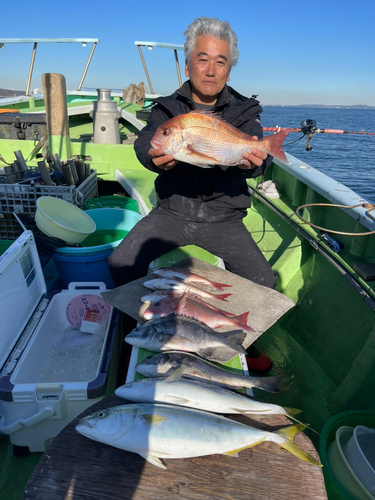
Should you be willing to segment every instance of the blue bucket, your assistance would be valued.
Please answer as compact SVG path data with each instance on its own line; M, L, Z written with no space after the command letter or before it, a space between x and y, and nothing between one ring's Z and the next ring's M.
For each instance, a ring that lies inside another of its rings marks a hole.
M74 282L104 282L108 290L114 288L114 284L109 272L109 268L107 260L112 251L84 257L63 255L53 252L53 258L64 288L68 288L69 283Z
M54 261L64 288L67 288L70 282L93 282L101 281L105 283L108 289L112 289L114 284L109 272L109 268L107 259L112 252L120 243L127 232L131 230L142 217L140 214L130 210L122 209L117 209L106 208L102 209L94 209L85 211L93 219L96 225L96 230L91 236L95 239L97 236L98 241L102 241L104 235L106 242L99 245L89 246L85 246L86 239L81 243L82 247L64 247L58 248L53 252L52 257Z

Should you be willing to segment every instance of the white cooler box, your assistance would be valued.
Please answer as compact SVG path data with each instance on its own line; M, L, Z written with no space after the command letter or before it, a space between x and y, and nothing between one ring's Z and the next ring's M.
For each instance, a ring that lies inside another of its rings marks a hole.
M30 452L45 451L51 440L71 421L88 407L102 399L106 393L112 393L115 387L121 338L119 324L119 312L103 300L100 294L106 288L104 283L70 283L68 291L53 292L46 296L46 287L32 231L25 231L0 258L0 432L9 435L15 451L27 452L26 446ZM94 315L96 323L92 333L81 332L81 324L84 314L86 328ZM107 383L111 372L111 382ZM88 310L95 313L87 314Z

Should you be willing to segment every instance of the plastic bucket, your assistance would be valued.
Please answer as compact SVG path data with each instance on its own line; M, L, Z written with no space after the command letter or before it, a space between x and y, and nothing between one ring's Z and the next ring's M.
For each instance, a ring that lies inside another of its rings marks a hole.
M53 253L53 259L57 269L64 288L68 288L70 282L95 282L100 281L106 284L107 289L112 289L114 284L109 272L109 268L107 260L112 251L108 251L101 254L81 257L77 256L61 255L56 252Z
M369 427L375 427L375 412L354 410L350 410L338 414L329 419L324 426L320 437L319 446L319 454L321 461L324 466L323 471L327 493L330 500L353 500L354 497L348 491L340 482L334 473L330 464L328 452L332 444L334 444L336 437L336 431L343 426L355 427L358 425L363 425Z
M141 215L129 210L106 208L108 209L98 209L88 210L87 212L94 221L98 230L89 237L100 241L108 238L113 240L100 245L77 247L62 247L55 250L52 255L54 261L64 288L68 287L69 283L74 281L81 282L86 282L101 281L105 283L108 289L114 288L114 284L109 272L109 268L107 259L114 249L142 217ZM84 245L85 241L81 243Z
M55 250L56 254L71 256L87 256L100 254L111 251L115 248L142 217L139 213L124 209L116 209L107 208L103 209L97 209L87 210L86 213L92 218L96 225L96 231L87 238L81 242L82 247L62 247Z
M84 205L84 209L87 210L103 208L127 209L138 213L139 211L138 205L137 201L131 198L122 196L104 196L97 198L93 198L87 201Z

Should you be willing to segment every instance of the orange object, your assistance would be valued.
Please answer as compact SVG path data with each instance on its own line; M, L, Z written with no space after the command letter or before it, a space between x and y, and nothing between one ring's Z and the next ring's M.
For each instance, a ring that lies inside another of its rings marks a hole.
M0 109L0 113L19 113L19 110L13 109Z

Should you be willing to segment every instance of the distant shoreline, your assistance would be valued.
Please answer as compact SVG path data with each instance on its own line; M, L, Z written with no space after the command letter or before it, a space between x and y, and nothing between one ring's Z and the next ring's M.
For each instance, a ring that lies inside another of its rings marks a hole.
M268 106L273 107L295 107L318 108L335 108L366 109L375 109L375 106L361 105L360 104L356 105L335 105L313 104L283 104L285 105L277 104L262 104L263 108ZM26 94L22 91L6 89L0 89L0 99L3 98L15 97Z

